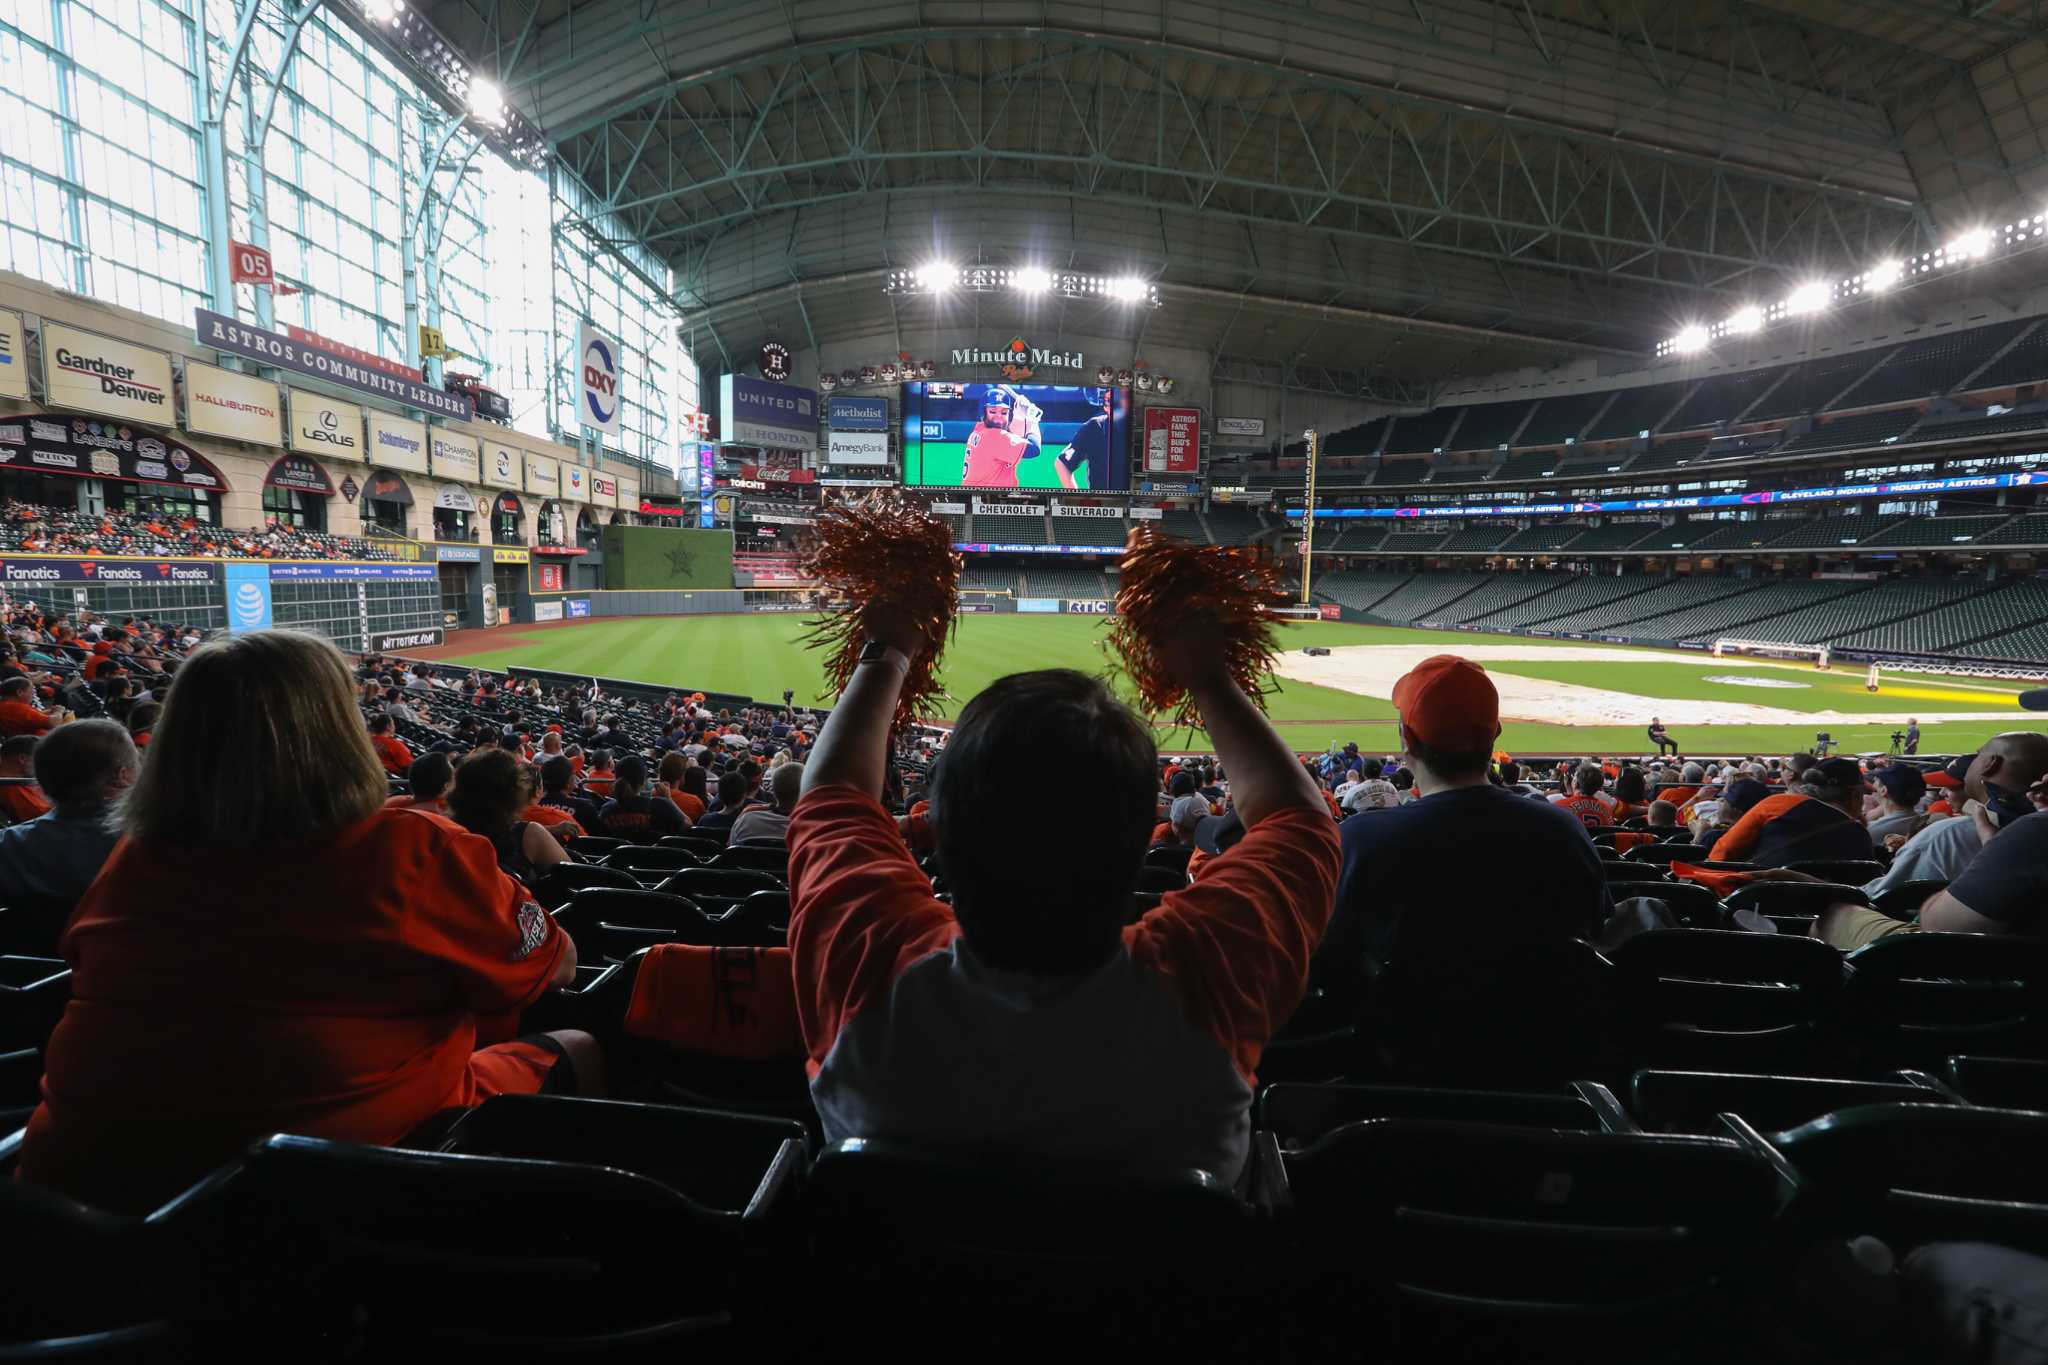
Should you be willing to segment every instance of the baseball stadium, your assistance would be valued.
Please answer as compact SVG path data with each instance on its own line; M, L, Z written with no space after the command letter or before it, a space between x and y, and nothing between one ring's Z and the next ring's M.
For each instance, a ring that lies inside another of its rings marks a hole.
M704 1348L793 1363L870 1350L1041 1360L1079 1344L1163 1359L1935 1365L2048 1358L2048 504L2048 13L2023 0L873 0L40 0L0 6L0 1241L0 1360L651 1359Z

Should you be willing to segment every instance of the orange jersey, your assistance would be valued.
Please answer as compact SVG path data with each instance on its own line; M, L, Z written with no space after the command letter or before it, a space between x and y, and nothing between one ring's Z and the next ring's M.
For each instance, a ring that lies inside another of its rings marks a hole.
M1018 487L1017 466L1026 456L1030 445L1023 437L1003 429L979 426L967 437L963 486L984 487Z

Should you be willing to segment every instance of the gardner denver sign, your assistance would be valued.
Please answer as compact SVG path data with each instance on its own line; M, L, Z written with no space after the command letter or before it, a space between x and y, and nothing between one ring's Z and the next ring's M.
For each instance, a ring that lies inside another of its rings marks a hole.
M46 399L53 406L162 426L175 425L170 399L172 379L169 356L163 353L58 324L44 323L41 335Z

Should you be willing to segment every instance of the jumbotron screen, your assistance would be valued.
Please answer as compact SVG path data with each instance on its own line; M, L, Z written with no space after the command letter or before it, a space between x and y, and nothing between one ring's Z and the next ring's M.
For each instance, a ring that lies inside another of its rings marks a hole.
M1127 397L1122 389L1044 384L927 381L903 386L903 479L906 484L998 490L1023 488L1062 491L1126 491L1130 486Z

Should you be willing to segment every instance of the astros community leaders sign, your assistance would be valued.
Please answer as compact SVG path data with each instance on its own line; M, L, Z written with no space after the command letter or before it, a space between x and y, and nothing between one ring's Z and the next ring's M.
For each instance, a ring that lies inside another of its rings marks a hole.
M467 396L449 393L349 358L335 351L201 308L195 310L197 338L202 345L305 376L320 379L440 415L467 420L473 417L473 405Z

